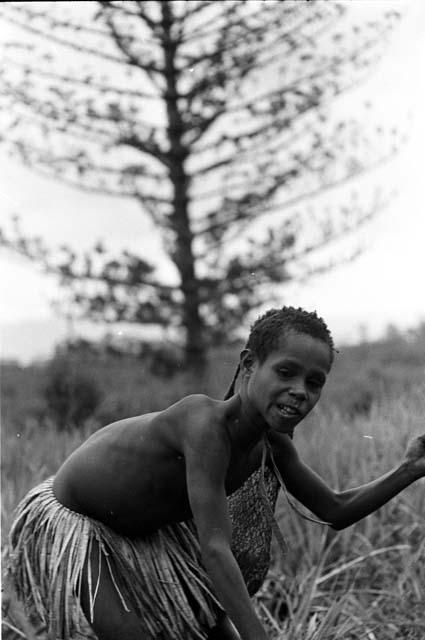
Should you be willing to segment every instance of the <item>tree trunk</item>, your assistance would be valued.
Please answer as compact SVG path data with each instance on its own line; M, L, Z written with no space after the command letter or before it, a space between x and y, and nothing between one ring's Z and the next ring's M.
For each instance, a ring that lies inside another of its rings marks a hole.
M206 364L206 346L204 328L200 313L199 286L195 270L195 259L193 249L193 234L191 229L188 208L188 197L189 179L185 169L185 161L189 153L182 141L184 126L178 104L177 78L178 74L175 63L175 57L177 44L173 40L171 30L173 23L172 2L165 1L161 4L162 14L163 42L165 74L167 86L166 99L168 122L168 132L170 144L169 155L169 174L173 189L173 208L171 216L173 229L175 233L176 241L174 256L174 261L181 277L181 288L183 295L183 305L182 322L186 335L185 349L186 357L186 366L193 372L202 379Z

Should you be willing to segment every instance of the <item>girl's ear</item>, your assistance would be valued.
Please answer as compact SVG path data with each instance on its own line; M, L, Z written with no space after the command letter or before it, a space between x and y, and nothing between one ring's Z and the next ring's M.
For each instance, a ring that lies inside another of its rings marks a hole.
M242 376L251 374L255 359L254 355L250 349L244 349L240 355L240 369Z

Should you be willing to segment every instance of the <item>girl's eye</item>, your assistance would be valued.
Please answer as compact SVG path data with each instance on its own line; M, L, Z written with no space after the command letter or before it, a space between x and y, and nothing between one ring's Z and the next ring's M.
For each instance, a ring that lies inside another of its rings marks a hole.
M325 383L320 380L314 379L312 379L308 381L309 386L314 389L317 390L321 389Z
M280 375L283 377L289 377L292 375L290 370L289 370L285 368L280 368L278 371L279 375Z

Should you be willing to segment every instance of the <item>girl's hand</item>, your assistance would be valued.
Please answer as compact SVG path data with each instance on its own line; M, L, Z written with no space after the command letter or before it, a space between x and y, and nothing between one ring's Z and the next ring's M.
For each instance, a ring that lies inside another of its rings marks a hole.
M425 476L425 434L415 438L411 441L409 443L405 453L405 460L409 470L413 475L415 480L424 476Z

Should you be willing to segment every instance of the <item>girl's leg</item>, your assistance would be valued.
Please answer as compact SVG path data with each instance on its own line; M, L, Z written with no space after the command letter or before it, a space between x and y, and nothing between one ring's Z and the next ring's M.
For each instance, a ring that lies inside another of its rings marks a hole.
M105 560L101 559L102 564L98 591L95 599L93 622L90 622L90 603L87 577L88 567L87 560L84 572L81 599L81 605L87 620L100 640L148 640L148 635L142 620L134 611L127 612L124 608L111 579ZM91 557L92 588L95 587L98 574L99 560L98 546L96 542L93 546Z
M146 630L143 620L133 611L127 612L124 608L110 576L105 560L101 559L102 564L101 569L99 586L94 607L93 623L90 622L90 605L87 576L88 568L88 562L86 562L83 578L81 598L81 604L85 617L96 634L99 640L152 640ZM225 613L217 620L217 624L208 632L208 640L240 640L240 636L226 614ZM99 564L99 555L97 542L92 548L91 559L92 588L94 588L97 580Z

